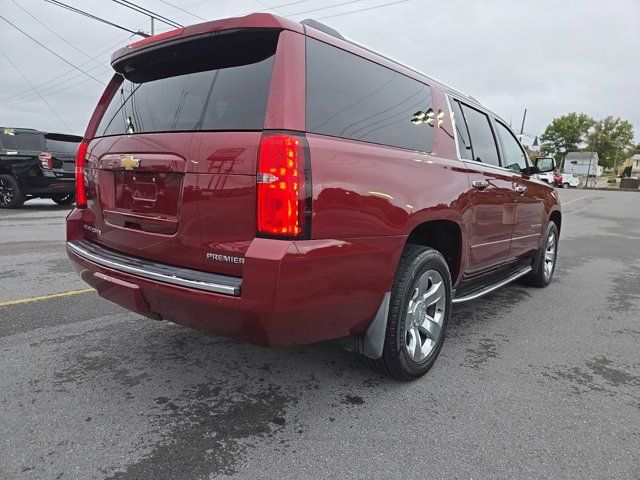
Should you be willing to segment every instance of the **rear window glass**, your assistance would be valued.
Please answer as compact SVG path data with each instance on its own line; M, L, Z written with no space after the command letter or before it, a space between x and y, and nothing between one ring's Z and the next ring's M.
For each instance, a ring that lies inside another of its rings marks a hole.
M471 139L472 149L476 161L496 166L500 166L499 158L496 144L487 115L479 111L464 104L462 104L463 113L466 120Z
M466 122L458 101L454 99L450 99L453 115L452 117L455 128L459 154L461 159L469 160L473 160L473 154L468 130Z
M277 32L263 32L262 34L240 33L190 42L185 42L174 49L163 49L150 61L138 60L135 65L121 67L126 78L114 96L98 127L96 136L103 136L155 132L214 130L262 130L264 123L277 42ZM163 50L169 50L164 60Z
M25 150L32 151L41 151L43 148L41 134L35 133L24 133L17 131L11 134L0 133L0 142L3 149L21 151Z
M307 43L307 131L314 133L393 146L425 152L431 152L434 123L430 88L424 84L392 70L350 53L316 40L308 38Z
M60 141L61 140L46 139L46 150L52 152L74 154L76 154L79 142Z

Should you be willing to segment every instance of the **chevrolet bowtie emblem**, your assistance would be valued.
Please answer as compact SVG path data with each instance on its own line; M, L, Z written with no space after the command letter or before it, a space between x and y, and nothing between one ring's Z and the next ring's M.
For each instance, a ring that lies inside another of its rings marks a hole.
M135 158L131 155L125 155L121 158L120 163L120 167L126 170L132 170L140 165L140 159Z

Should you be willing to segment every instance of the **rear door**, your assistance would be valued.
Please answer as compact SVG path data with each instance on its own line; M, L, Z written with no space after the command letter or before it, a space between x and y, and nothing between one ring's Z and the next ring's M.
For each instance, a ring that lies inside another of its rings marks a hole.
M107 247L132 255L165 263L224 274L241 276L244 253L255 235L256 173L257 150L264 125L279 35L278 31L271 29L246 29L232 32L220 32L146 50L114 65L125 76L117 88L90 144L87 165L89 219L93 228L87 230L87 236Z
M514 186L514 201L516 205L516 212L513 233L508 260L513 260L533 254L539 247L544 219L544 199L549 187L542 185L533 179L528 169L531 165L527 156L520 143L508 127L496 119L494 125L501 146L504 166L512 172L512 179Z
M469 194L473 210L472 220L468 226L469 250L465 274L471 275L482 272L501 265L506 261L512 236L515 213L515 205L513 201L513 183L512 174L501 167L496 140L488 117L485 113L451 98L460 159L466 163L470 185Z

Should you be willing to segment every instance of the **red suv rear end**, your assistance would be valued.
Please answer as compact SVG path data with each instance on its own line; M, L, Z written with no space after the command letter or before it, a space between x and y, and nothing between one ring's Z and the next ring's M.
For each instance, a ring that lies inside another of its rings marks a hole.
M410 69L348 41L321 25L310 26L267 14L254 15L200 24L142 40L115 53L111 61L116 72L92 116L77 158L77 207L68 217L68 254L78 273L104 297L150 318L168 320L208 332L267 346L286 346L342 337L344 346L377 360L384 371L401 378L416 378L428 370L440 351L452 303L470 300L527 274L541 287L551 281L561 215L554 191L531 176L538 172L508 127L476 101Z
M370 321L380 300L380 294L392 273L375 280L372 273L389 262L381 252L364 265L359 261L367 250L380 250L380 246L311 239L311 181L309 147L305 136L304 37L301 25L268 15L253 16L198 25L134 44L114 54L113 65L116 71L89 124L79 161L82 186L77 208L68 218L68 252L77 270L102 296L148 317L166 319L209 332L270 346L303 343L349 335L351 330ZM325 283L330 277L355 287L349 294ZM346 266L329 258L349 256Z

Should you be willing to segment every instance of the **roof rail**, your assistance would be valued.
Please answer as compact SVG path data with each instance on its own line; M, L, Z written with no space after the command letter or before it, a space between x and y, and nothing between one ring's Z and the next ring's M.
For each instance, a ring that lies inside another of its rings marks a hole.
M306 25L321 31L334 37L344 40L346 40L338 31L322 23L312 19L305 19L300 22L301 24Z

